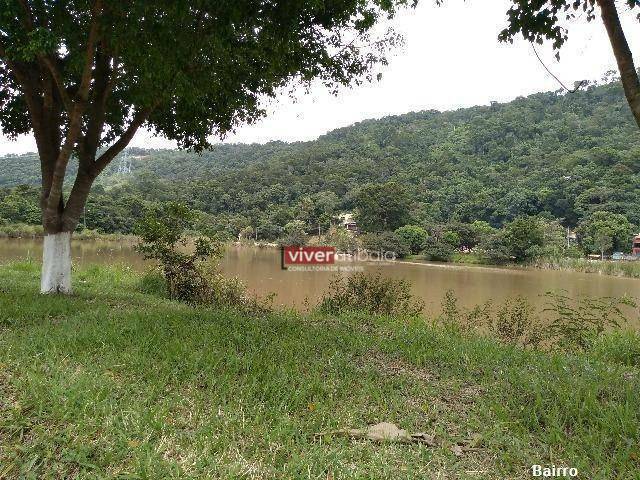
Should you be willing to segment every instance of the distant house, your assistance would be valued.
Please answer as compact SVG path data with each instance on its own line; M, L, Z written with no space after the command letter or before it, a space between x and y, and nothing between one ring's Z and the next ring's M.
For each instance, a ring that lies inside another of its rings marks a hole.
M344 213L339 215L340 225L345 229L349 231L356 232L358 231L357 224L354 219L354 215L351 213Z
M640 234L633 239L632 248L632 256L636 257L640 257Z

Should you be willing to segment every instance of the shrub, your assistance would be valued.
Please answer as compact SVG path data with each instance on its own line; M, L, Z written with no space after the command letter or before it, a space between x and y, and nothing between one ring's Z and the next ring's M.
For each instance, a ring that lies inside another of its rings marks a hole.
M187 206L173 202L153 207L138 223L136 229L142 240L135 248L147 259L158 260L161 274L166 288L161 288L158 281L150 272L141 280L141 289L146 289L150 292L159 293L163 290L168 293L169 298L194 304L203 304L239 308L248 313L263 313L270 310L270 303L248 296L244 287L238 279L227 279L220 272L216 261L222 256L222 248L220 244L205 236L194 238L192 246L183 232L193 227L194 214Z
M338 252L352 253L358 250L358 243L352 233L343 228L332 227L329 231L325 238L325 244L327 245L334 246Z
M188 251L188 239L184 234L185 230L190 229L195 218L194 214L187 206L174 202L152 207L138 223L136 229L141 238L141 242L135 248L143 254L145 259L154 259L158 261L167 284L168 292L171 299L195 303L204 303L207 295L207 280L203 274L200 264L211 257L222 255L220 246L207 237L200 237L195 239L193 252Z
M479 244L479 249L482 255L488 263L499 264L505 263L511 260L511 252L509 247L507 244L505 236L503 231L498 231L485 237Z
M470 309L460 308L457 303L457 298L452 290L445 293L442 303L442 314L437 318L438 322L449 328L454 328L463 333L467 333L475 331L486 331L494 338L505 344L536 347L541 342L542 332L540 321L533 308L523 297L518 297L508 300L495 311L491 301L481 305L477 305Z
M537 347L543 345L547 348L574 351L587 351L596 347L606 355L610 355L614 349L609 347L611 342L600 340L613 334L603 335L607 329L618 328L627 320L621 308L625 306L636 307L635 303L626 297L617 298L611 297L581 297L576 300L571 299L565 295L553 292L546 293L547 302L544 308L539 314L525 298L519 296L506 301L495 310L490 301L470 309L459 308L454 291L447 291L442 302L441 313L436 320L445 327L452 327L464 333L475 330L487 332L502 343L514 345ZM634 336L628 337L622 336L614 342L624 347L617 355L629 364L633 362L640 362L640 337Z
M0 224L0 237L16 238L31 237L33 238L38 237L42 237L44 234L43 226L39 225L30 225L19 223L15 224Z
M551 321L547 328L549 338L555 339L556 345L559 341L566 347L583 351L589 349L600 336L609 328L620 328L621 324L626 323L627 319L622 310L623 306L636 307L636 303L627 297L590 297L584 296L574 300L563 293L548 292L544 295L548 301L543 311L551 314Z
M513 299L508 299L497 311L495 316L490 316L489 329L494 336L503 343L515 345L530 346L537 346L542 341L543 333L540 320L531 304L524 297L518 296Z
M428 260L445 262L450 261L453 255L457 250L455 246L443 239L439 239L434 237L428 237L423 244L423 255Z
M387 232L365 234L361 236L362 247L371 252L380 252L382 253L381 257L385 257L384 253L389 252L393 253L395 257L402 258L410 253L409 247L405 240L400 237L393 232Z
M328 290L323 296L319 304L319 309L326 313L336 314L347 311L359 311L374 315L387 315L414 316L419 314L424 309L424 303L412 296L409 282L403 279L399 280L383 277L380 273L374 274L368 274L359 272L347 277L335 277L330 283Z

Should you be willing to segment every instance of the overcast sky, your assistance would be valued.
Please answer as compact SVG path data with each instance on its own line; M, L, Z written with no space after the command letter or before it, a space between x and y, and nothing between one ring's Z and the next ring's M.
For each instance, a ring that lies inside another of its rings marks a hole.
M405 37L405 45L394 50L381 81L341 91L336 98L319 85L308 94L299 93L295 101L284 95L268 105L268 117L253 125L243 127L227 137L226 142L265 142L273 140L293 141L314 139L330 130L349 125L361 120L428 109L446 110L488 103L494 100L502 102L537 92L555 90L559 87L538 62L529 44L522 41L512 44L498 44L497 36L505 22L509 0L448 0L446 7L435 7L432 1L423 0L417 9L404 11L389 23ZM537 48L551 70L568 86L582 79L599 79L606 70L615 69L615 63L603 25L599 20L588 24L584 21L571 24L569 43L563 48L561 62L556 62L549 44ZM633 14L625 11L623 18L626 32L637 62L640 63L640 30ZM0 137L0 154L35 151L35 144L30 136L13 141ZM165 139L153 136L147 132L138 132L131 145L170 149L174 145Z

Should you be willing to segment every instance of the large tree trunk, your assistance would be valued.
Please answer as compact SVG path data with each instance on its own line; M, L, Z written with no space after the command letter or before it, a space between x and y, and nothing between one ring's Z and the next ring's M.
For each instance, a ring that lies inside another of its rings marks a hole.
M46 294L59 293L68 294L72 293L71 282L71 232L48 233L44 238L43 253L43 259L41 279L41 293Z
M71 261L70 242L94 180L104 169L129 143L137 131L163 99L157 97L151 105L125 107L125 115L133 114L129 125L112 145L97 158L97 151L104 141L103 134L109 106L108 101L121 72L117 47L112 49L110 43L109 24L103 22L103 0L91 1L90 27L84 46L84 66L80 68L82 61L76 62L71 66L61 58L57 50L45 52L29 52L28 58L13 61L0 40L0 60L8 66L26 103L41 162L42 184L41 200L42 220L45 233L41 285L41 293L71 293ZM28 1L19 1L24 16L22 21L26 37L42 28L46 28L46 20L33 13ZM80 167L66 204L63 197L65 176L72 153L77 155Z
M49 204L47 196L51 178L43 176L44 181L42 202L43 208L43 225L45 233L43 248L43 256L41 280L41 294L72 294L71 277L71 249L70 245L72 234L78 223L92 184L93 179L82 166L78 172L72 190L66 203L60 194L57 209L48 208Z

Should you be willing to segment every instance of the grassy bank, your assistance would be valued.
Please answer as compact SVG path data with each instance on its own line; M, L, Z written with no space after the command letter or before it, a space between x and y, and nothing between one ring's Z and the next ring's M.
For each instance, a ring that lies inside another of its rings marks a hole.
M640 261L628 261L594 260L583 258L541 258L525 263L518 264L514 263L502 264L493 264L481 255L472 253L456 253L451 257L450 263L459 264L495 266L508 266L531 267L540 269L574 271L585 273L593 273L623 277L640 278ZM415 261L425 261L424 255L409 255L402 260Z
M640 462L640 350L637 337L621 334L604 338L588 356L552 355L503 346L485 338L467 338L429 325L423 318L374 318L359 314L330 316L277 313L262 317L245 317L237 313L174 303L140 291L140 278L125 269L94 267L75 273L76 294L70 299L37 295L38 265L23 263L0 267L0 478L279 478L283 479L454 478L530 478L531 464L578 467L580 478L636 478ZM340 437L315 438L313 433L342 428L356 428L383 421L393 422L409 431L435 434L437 446L369 443Z
M0 238L40 238L44 236L44 231L42 225L20 224L0 224ZM84 229L73 233L73 240L111 240L134 239L137 237L131 235L114 233L110 234L101 233L96 230Z
M537 268L575 271L587 273L593 273L636 278L640 278L640 261L609 261L593 260L582 258L561 258L557 259L540 259L533 262L531 265Z

